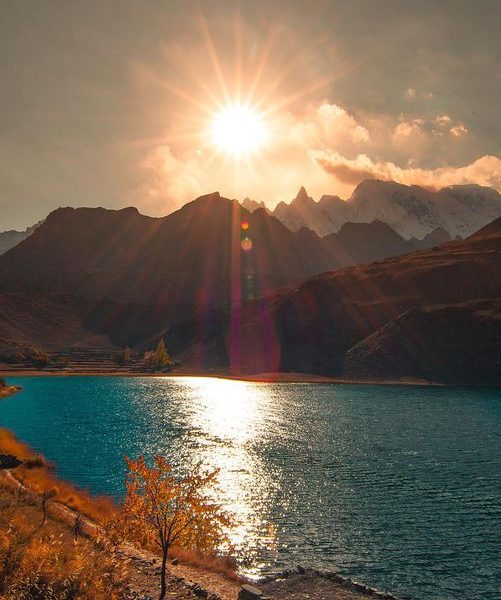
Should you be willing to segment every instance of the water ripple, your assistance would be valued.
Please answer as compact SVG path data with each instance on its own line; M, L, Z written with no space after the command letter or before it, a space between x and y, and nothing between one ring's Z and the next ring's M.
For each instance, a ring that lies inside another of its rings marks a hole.
M341 573L404 596L423 600L488 599L496 596L500 524L500 485L499 450L501 399L500 390L446 389L414 387L260 384L204 378L154 379L85 378L18 378L25 392L0 404L0 421L57 463L60 475L98 493L123 494L124 455L165 453L180 471L201 459L207 466L221 468L220 485L224 502L240 522L232 537L245 572L255 575L279 571L298 563Z

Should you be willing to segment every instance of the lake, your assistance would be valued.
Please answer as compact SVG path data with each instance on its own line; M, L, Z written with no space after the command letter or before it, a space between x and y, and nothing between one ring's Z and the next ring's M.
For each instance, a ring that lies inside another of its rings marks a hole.
M500 512L500 454L501 390L433 387L314 384L264 384L209 378L21 377L8 380L23 387L23 392L0 402L0 423L56 463L58 475L98 494L108 494L120 498L124 490L124 456L163 454L180 470L201 460L208 467L220 468L221 499L239 522L231 536L244 572L255 577L299 564L337 572L407 598L445 600L494 598L499 590L496 578L499 556Z

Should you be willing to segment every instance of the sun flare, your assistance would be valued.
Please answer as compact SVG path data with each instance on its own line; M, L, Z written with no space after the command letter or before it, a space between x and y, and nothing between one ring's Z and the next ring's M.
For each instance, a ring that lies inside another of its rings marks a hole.
M262 116L251 108L244 105L235 104L226 106L216 113L213 120L211 130L211 141L218 149L227 153L237 156L254 152L261 148L268 138L268 133L265 122Z

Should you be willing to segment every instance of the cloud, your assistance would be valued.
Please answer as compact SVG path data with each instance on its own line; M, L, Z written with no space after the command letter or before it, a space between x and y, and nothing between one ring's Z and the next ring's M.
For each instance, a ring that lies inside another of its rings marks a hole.
M158 214L164 214L167 207L172 210L181 206L187 201L195 198L205 192L201 184L200 170L196 157L180 157L175 155L169 145L162 145L155 148L145 157L140 166L143 173L142 182L133 193L134 197L140 199L141 208L149 213Z
M458 124L454 126L448 131L455 137L459 138L467 134L468 133L468 129L462 124Z
M456 138L462 137L468 133L468 130L464 124L459 122L454 122L452 118L448 115L438 115L434 118L432 126L432 133L439 137L444 135L449 134Z
M232 198L248 197L265 202L270 209L282 200L290 201L303 184L314 198L334 193L346 198L351 194L354 186L368 178L392 180L405 184L415 184L430 188L438 188L457 183L473 183L501 188L501 160L488 154L463 167L441 166L445 163L465 164L464 155L470 144L460 143L468 133L466 126L446 113L409 116L402 114L394 118L379 114L357 115L336 103L325 100L309 107L300 115L283 111L270 118L270 143L258 153L240 161L217 151L211 144L200 140L183 145L177 142L183 135L173 135L170 142L163 141L149 148L138 169L136 186L132 186L128 201L137 204L148 214L162 215L207 192L217 190L224 196Z
M426 101L433 100L435 97L434 93L430 91L424 91L418 92L414 87L410 87L405 90L403 97L409 101L415 101L418 97Z
M330 151L312 152L312 159L323 169L334 176L342 183L355 185L368 178L391 180L408 185L418 185L432 189L436 189L450 185L459 184L476 183L501 189L501 159L494 156L486 155L463 167L445 167L433 169L411 168L402 168L391 162L382 162L374 161L365 154L360 154L354 159L349 159L336 152Z
M410 138L413 144L420 138L424 138L428 137L431 142L433 137L440 137L449 134L457 138L461 137L467 134L468 130L464 124L460 122L456 122L447 114L437 115L432 118L427 120L421 117L406 120L402 113L399 118L400 122L395 126L392 136L393 141L398 145L407 142Z
M424 135L423 127L426 121L420 118L416 118L409 121L403 121L396 126L393 133L393 140L398 141L402 138L406 138L420 136Z
M355 117L342 107L336 104L323 101L320 106L304 119L298 121L292 126L290 137L296 144L323 148L343 146L344 150L369 142L370 136L368 129L359 123Z

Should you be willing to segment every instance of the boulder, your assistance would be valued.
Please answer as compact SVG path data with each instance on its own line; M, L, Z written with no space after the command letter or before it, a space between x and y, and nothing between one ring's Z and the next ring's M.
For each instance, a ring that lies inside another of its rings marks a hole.
M18 467L22 462L17 457L9 454L0 454L0 469L12 469Z
M238 600L263 600L263 592L259 589L251 585L246 584L241 587L238 596Z

